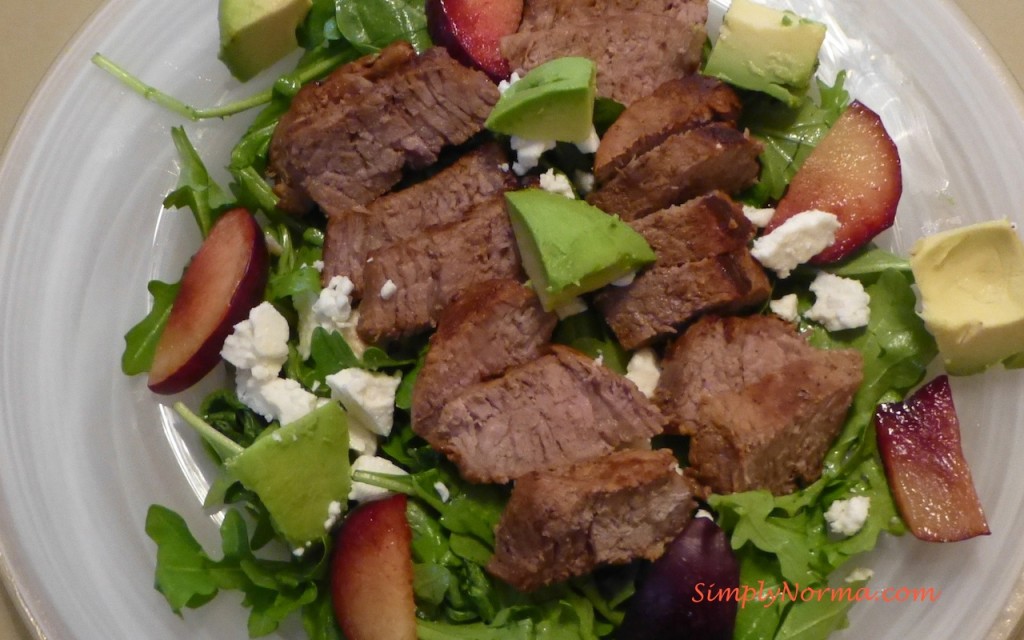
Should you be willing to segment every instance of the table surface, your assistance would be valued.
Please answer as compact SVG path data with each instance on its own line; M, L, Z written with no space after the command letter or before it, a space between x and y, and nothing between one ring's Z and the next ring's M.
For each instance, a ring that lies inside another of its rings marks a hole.
M35 88L64 45L104 0L0 0L0 53L0 69L4 70L0 84L0 149L5 145ZM1024 23L1024 3L1019 0L954 0L987 38L1019 84L1024 85L1024 40L1019 38L1018 30ZM0 585L0 638L11 640L27 640L33 637L22 623L17 610L4 588Z

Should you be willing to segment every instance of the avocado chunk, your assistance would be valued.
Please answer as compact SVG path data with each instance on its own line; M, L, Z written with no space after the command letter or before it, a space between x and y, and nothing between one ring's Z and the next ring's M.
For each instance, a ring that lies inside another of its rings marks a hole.
M580 57L564 57L549 61L531 70L526 76L514 83L504 92L485 123L486 127L495 132L532 140L552 140L575 143L585 142L591 133L596 89L596 66L591 60Z
M818 54L826 33L825 25L799 16L795 13L766 7L747 0L734 0L725 15L719 36L710 53L704 72L737 87L765 93L793 107L798 106L806 92L818 64Z
M601 288L655 261L655 253L643 237L620 219L580 200L573 200L538 188L505 193L511 221L524 267L545 309L549 311L561 306L578 295Z
M220 32L220 46L219 57L238 80L246 81L273 64L298 47L295 33L298 26L306 16L312 4L312 0L220 0L218 16Z
M225 463L227 470L248 489L256 493L267 508L276 527L289 542L297 547L322 538L327 534L326 525L345 508L351 483L347 415L337 403L331 402L253 442L249 447Z
M1009 221L1001 220L971 225L939 233L919 240L911 250L910 265L922 297L922 317L927 328L935 337L947 371L954 375L965 375L978 372L1006 359L1019 360L1024 351L1024 244Z

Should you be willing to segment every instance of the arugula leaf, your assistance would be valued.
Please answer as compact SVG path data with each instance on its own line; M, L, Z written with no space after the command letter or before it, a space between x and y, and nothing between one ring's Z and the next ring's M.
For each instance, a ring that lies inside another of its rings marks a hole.
M760 157L762 169L758 184L745 194L744 200L753 205L762 206L781 198L790 181L809 154L845 110L850 98L844 88L845 76L845 72L838 74L834 85L830 87L819 79L817 83L820 102L816 103L810 96L805 96L800 107L793 109L763 94L745 93L741 126L749 129L752 135L763 143L764 149Z
M130 376L148 372L152 364L157 344L166 324L174 301L180 288L180 282L170 283L153 280L148 283L147 288L153 299L153 304L149 313L126 333L124 337L126 345L122 354L121 365L123 373Z
M186 207L190 208L204 238L208 235L219 214L235 202L210 176L206 168L182 127L173 127L170 132L179 156L180 172L177 188L165 197L163 202L164 206L178 208Z
M586 311L570 316L559 322L552 337L553 342L569 346L594 358L601 358L604 365L616 372L624 375L629 357L599 314L588 308Z
M432 45L426 26L425 4L423 0L362 0L358 2L351 0L336 0L336 20L339 33L361 53L374 53L396 40L404 40L410 43L417 52L422 52Z

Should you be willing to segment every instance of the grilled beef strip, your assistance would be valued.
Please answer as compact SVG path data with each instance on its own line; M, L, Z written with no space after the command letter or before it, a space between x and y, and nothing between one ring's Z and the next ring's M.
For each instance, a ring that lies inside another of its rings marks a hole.
M414 237L394 243L372 252L364 268L364 295L361 302L357 331L362 339L373 344L387 343L421 333L434 327L441 312L460 292L476 282L504 278L523 280L521 265L512 228L505 207L504 198L499 196L490 199L470 209L464 220L434 228ZM382 295L388 282L395 287L391 295Z
M476 205L517 186L515 178L507 169L507 157L497 143L488 143L465 154L450 166L427 179L404 189L384 195L369 204L329 215L325 237L323 279L325 283L337 275L349 276L355 287L352 295L357 298L362 296L363 273L368 256L374 250L418 235L431 228L459 221Z
M680 472L673 454L667 450L625 450L563 468L529 473L518 480L496 530L495 553L487 567L488 571L524 592L590 572L602 564L625 564L639 558L654 560L662 554L666 545L680 533L689 521L695 505L693 488Z
M758 156L763 146L747 135L724 123L712 123L705 126L685 130L669 136L657 146L633 159L587 197L587 201L606 212L619 215L623 220L632 221L658 210L687 201L697 196L716 190L732 193L753 185L759 174Z
M599 183L606 182L619 170L635 158L657 146L669 136L687 129L717 121L735 126L740 114L741 105L738 96L729 86L713 78L695 74L670 80L661 85L651 94L632 103L616 120L602 138L594 160L594 175Z
M655 400L670 421L670 431L692 434L687 472L711 491L722 494L763 488L777 495L787 494L820 478L823 459L842 426L853 397L862 380L862 357L856 350L820 350L809 345L791 324L772 316L741 317L704 316L667 350Z
M542 356L557 323L557 316L544 311L535 293L519 281L506 279L485 281L472 285L462 292L444 310L439 317L436 331L430 338L429 350L414 386L411 414L413 431L431 442L435 423L445 405L469 385L500 376L511 367L524 364Z
M500 378L471 385L446 404L428 441L436 449L446 454L468 481L504 483L530 472L598 457L661 433L663 419L655 407L629 380L578 352L563 346L553 345L549 355L510 369Z
M442 147L461 144L481 130L483 123L500 94L486 75L458 64L439 46L417 55L407 43L401 42L339 68L324 80L301 88L277 126L270 144L268 173L274 180L281 210L304 214L316 204L328 214L342 212L370 202L400 181L404 169L420 169L434 164Z
M682 25L705 24L708 16L708 0L527 0L524 3L523 16L519 31L543 30L576 19L590 17L603 17L611 21L620 21L626 16L644 13L673 19Z

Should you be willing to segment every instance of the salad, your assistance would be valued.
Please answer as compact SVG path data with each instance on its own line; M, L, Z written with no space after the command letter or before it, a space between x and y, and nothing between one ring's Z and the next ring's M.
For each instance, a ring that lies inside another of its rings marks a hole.
M395 402L399 411L392 437L381 444L382 450L410 474L405 480L363 474L355 478L410 495L414 551L419 544L425 570L417 575L421 637L503 637L500 632L564 633L576 638L605 635L618 623L635 582L626 574L574 582L537 597L507 593L479 570L504 496L502 489L467 486L415 438L400 416L407 409L422 344L389 353L372 347L360 355L324 330L313 333L310 359L288 354L287 375L311 389L339 369L357 368L402 375ZM902 531L866 430L877 401L896 399L919 382L936 349L916 315L905 262L874 249L841 267L841 274L863 280L872 298L872 323L865 332L849 339L813 327L818 346L851 345L865 353L866 379L875 381L861 389L843 434L827 459L824 481L789 497L775 498L762 494L715 496L711 501L740 556L744 583L791 581L819 584L848 558L872 547L880 531ZM221 588L242 589L252 610L249 631L253 636L272 631L286 617L299 612L310 637L332 637L333 622L328 592L323 587L327 544L286 560L260 560L253 554L275 534L267 513L247 489L233 484L214 488L208 501L243 505L254 519L249 524L234 511L229 510L222 529L225 545L222 561L198 548L177 517L156 507L150 514L149 531L159 545L158 583L174 609L199 605ZM230 205L239 204L270 214L263 231L274 246L267 297L280 303L320 288L315 272L322 240L315 228L301 228L273 216L273 203L260 174L268 134L295 82L311 78L357 53L340 38L318 40L318 34L329 34L331 16L315 6L305 30L309 53L298 76L277 82L278 94L236 148L231 160L235 183L230 194L213 183L182 129L174 134L184 165L182 186L167 198L168 205L190 207L204 232ZM764 637L765 628L778 627L780 636L813 627L823 634L841 625L849 603L816 603L811 607L799 603L739 611L737 637ZM189 420L203 430L210 426L243 450L257 442L268 425L228 391L210 396ZM808 137L801 141L809 147L839 115L847 100L840 77L834 86L822 85L819 101L807 105L794 128L783 132L751 129L773 143L782 175L801 144L785 147L795 128ZM873 508L862 532L835 542L820 525L830 497L852 493L871 496ZM174 299L173 284L153 284L154 312L129 339L124 368L137 372L158 326ZM585 326L566 342L608 354L619 353L607 334ZM235 452L224 442L214 453L227 461ZM448 488L450 500L438 502L437 482ZM184 567L192 577L205 573L203 581L182 580ZM424 601L437 608L424 615ZM217 443L220 438L209 433L208 442ZM605 363L617 367L614 356ZM363 40L363 47L380 46Z

